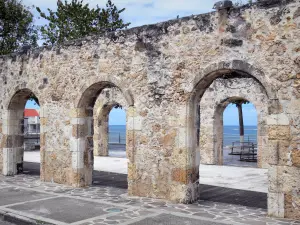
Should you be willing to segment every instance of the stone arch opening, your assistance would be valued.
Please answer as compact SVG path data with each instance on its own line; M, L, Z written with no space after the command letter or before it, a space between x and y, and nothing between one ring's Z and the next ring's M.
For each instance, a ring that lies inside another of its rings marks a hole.
M200 107L201 121L199 126L201 131L200 138L200 147L201 163L206 164L212 164L223 165L223 158L222 156L224 144L223 139L223 112L229 104L238 100L242 100L247 101L253 104L256 110L257 122L257 150L258 148L257 157L257 166L260 168L268 168L268 150L267 126L268 106L268 99L267 94L262 86L257 81L250 77L238 78L224 79L220 78L216 79L206 91L200 101ZM239 141L239 138L235 138L237 139L232 141ZM238 121L238 117L237 115L236 121Z
M39 105L39 101L36 95L29 89L25 88L19 90L14 93L10 100L3 116L3 133L5 137L3 148L3 153L4 158L3 162L3 175L13 175L21 173L24 171L24 148L26 147L24 144L24 137L26 136L24 126L28 124L24 124L25 108L26 103L29 99L33 99ZM39 170L43 168L30 168L31 172L28 173L32 174L40 174ZM32 119L39 123L39 115ZM41 138L40 137L39 132L38 135L37 139Z
M233 103L239 101L247 101L251 104L253 103L245 98L237 97L228 98L223 102L218 105L215 111L214 119L214 136L215 134L214 143L214 151L216 151L217 159L217 164L222 165L243 166L256 167L262 163L260 155L262 150L261 146L257 146L257 140L261 140L260 132L258 132L255 136L249 136L247 133L247 127L244 123L245 135L242 141L239 136L240 135L232 136L234 133L231 127L225 127L223 122L224 120L224 113L228 106ZM243 150L239 147L243 146L244 150L244 155L238 155ZM261 126L257 122L256 126L259 131L261 130ZM259 121L261 115L258 115L256 110L255 113ZM228 134L232 137L230 139L226 140ZM238 126L235 126L236 130L238 130ZM247 118L243 117L244 121ZM230 128L228 129L224 131L226 128ZM242 163L244 162L250 162L248 163ZM228 133L226 136L226 131ZM235 119L238 121L238 118Z
M93 150L106 152L107 148L107 129L108 115L112 108L119 104L117 101L113 101L103 102L100 95L106 91L116 90L123 97L127 107L133 110L133 100L131 94L127 91L122 90L120 87L110 82L105 81L103 82L98 82L91 85L85 90L76 105L75 114L72 120L73 134L71 138L72 146L71 144L72 158L72 165L75 179L73 183L79 186L87 186L92 184L93 180L94 156L97 153ZM96 136L94 131L99 128L103 135L100 139ZM97 104L98 96L100 99L100 108ZM129 149L127 144L126 149L127 155L128 153ZM130 146L131 153L133 146ZM129 135L126 134L127 139ZM95 142L97 146L95 149ZM93 122L96 121L96 124ZM105 141L101 140L105 139Z
M97 135L99 138L99 142L97 146L96 144L95 146L94 155L99 156L109 156L109 116L112 109L119 106L119 103L115 102L110 102L105 104L104 104L102 108L96 121L97 121L97 128L99 133Z
M200 194L197 184L197 180L192 178L198 177L200 162L200 152L198 147L200 139L198 135L201 137L203 130L199 129L199 118L201 114L199 109L200 103L203 98L205 92L209 89L211 84L218 78L235 78L239 79L244 78L250 78L254 80L265 93L265 100L268 116L270 113L270 108L277 109L278 103L275 90L274 93L267 79L263 72L247 63L239 60L235 60L230 62L224 62L213 64L198 74L194 80L193 89L187 104L187 119L186 144L188 151L187 163L190 172L186 174L190 184L188 188L192 189L188 192L194 194L190 196L191 199L198 198ZM213 125L209 128L211 133L213 134ZM213 143L213 135L210 134L211 141L210 143ZM212 158L217 159L217 157L212 156ZM276 154L275 151L271 157ZM209 148L213 148L212 144ZM211 113L214 114L214 109ZM272 153L268 152L269 156ZM214 98L213 95L210 100Z

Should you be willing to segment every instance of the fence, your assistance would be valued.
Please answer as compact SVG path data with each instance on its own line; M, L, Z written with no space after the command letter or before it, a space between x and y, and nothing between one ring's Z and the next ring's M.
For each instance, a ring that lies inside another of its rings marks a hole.
M109 132L109 144L117 144L126 145L126 133L118 132Z
M240 139L240 135L238 134L224 134L223 139L223 146L227 146L232 145L232 142L239 141ZM244 135L244 141L253 142L255 144L257 144L257 135L255 134L251 134L247 135Z

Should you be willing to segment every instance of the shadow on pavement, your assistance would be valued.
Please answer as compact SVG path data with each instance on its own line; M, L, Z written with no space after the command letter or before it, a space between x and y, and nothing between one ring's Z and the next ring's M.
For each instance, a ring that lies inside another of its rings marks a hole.
M267 209L267 194L265 193L249 191L235 189L201 184L200 187L201 192L200 195L200 200L225 203L230 204L242 205L243 206L259 208ZM101 171L93 171L94 186L102 186L113 187L123 189L128 189L127 179L127 175ZM38 163L24 162L24 174L40 176L40 164Z

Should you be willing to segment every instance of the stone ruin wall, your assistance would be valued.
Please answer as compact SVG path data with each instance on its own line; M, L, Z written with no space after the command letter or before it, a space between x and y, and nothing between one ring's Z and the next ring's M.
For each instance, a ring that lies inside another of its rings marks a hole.
M300 180L300 153L299 149L300 123L300 5L299 0L282 2L278 1L266 1L228 11L224 10L131 29L101 37L89 37L67 43L62 47L48 47L26 51L0 58L0 115L2 127L0 128L2 173L9 175L16 173L16 153L22 145L22 135L19 128L25 101L31 91L37 96L41 105L41 180L79 186L91 185L93 131L93 121L92 106L97 94L105 88L118 87L123 94L128 106L127 113L127 154L129 159L128 176L128 193L132 195L166 199L187 203L194 201L198 198L199 154L196 142L196 107L200 100L201 96L214 79L229 71L244 72L256 78L263 85L268 97L268 113L267 124L268 150L273 161L269 166L269 186L268 205L269 215L282 217L299 218L300 198L299 194Z
M231 79L218 79L213 82L206 91L200 102L200 139L199 147L201 159L201 163L206 164L223 164L223 146L222 142L223 138L223 113L226 107L235 99L239 98L250 101L255 107L257 115L257 125L258 129L257 133L258 155L258 167L263 168L268 168L269 163L275 160L271 159L272 153L268 151L267 121L268 111L268 99L267 94L262 86L255 80L251 78L235 78ZM285 157L279 157L282 159Z

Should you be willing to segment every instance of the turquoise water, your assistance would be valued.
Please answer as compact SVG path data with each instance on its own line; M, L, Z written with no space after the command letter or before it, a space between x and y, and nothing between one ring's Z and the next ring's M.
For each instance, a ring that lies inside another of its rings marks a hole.
M126 142L126 126L124 125L110 125L109 128L109 142L112 143L118 143L125 144ZM235 141L239 141L239 126L224 126L224 131L223 129L224 136L223 145L226 146L230 145ZM249 140L255 143L257 142L257 126L245 126L245 141Z

